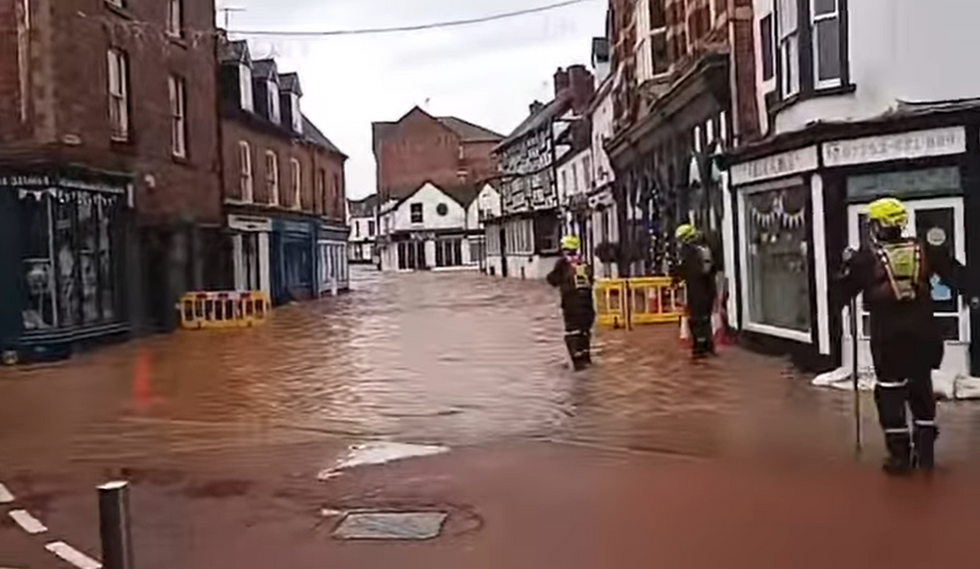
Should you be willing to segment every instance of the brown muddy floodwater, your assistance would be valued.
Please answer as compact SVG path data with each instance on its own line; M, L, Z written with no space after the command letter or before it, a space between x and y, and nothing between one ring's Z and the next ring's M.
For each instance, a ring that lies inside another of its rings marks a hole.
M746 452L785 456L848 455L853 447L853 413L850 393L816 390L781 361L725 347L719 360L692 364L678 340L677 326L651 327L630 331L600 331L596 338L596 367L578 375L568 369L555 293L542 283L498 280L475 274L384 274L356 269L351 294L277 309L268 325L257 329L211 332L182 332L100 349L56 365L0 370L0 457L66 453L77 458L138 451L206 449L210 442L244 436L282 438L328 434L454 445L481 443L510 438L552 438L612 446L699 455ZM980 406L968 402L942 406L941 452L964 459L980 448ZM869 397L863 399L865 437L873 447L880 445Z

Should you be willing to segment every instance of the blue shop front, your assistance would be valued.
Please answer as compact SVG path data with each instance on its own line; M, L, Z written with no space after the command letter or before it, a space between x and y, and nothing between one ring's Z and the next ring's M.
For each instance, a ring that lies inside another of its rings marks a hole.
M308 300L316 297L316 238L317 226L315 221L301 218L275 218L273 222L273 229L271 237L272 289L272 302L275 307L294 301Z
M68 356L76 344L129 334L127 302L132 298L132 286L126 269L130 255L126 236L132 215L132 179L126 175L56 167L27 169L0 168L0 341L3 363L56 359Z

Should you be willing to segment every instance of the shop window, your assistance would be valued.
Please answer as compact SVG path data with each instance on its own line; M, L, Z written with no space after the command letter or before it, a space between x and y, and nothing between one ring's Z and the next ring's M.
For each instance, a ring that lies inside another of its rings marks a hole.
M462 239L444 239L435 241L435 259L437 267L454 267L462 265Z
M24 247L23 267L29 302L23 312L23 325L27 332L56 328L67 328L115 322L117 315L117 293L115 264L116 240L114 236L119 200L117 196L53 190L45 192L24 192L21 199L22 231Z
M811 328L811 313L809 265L808 216L807 206L808 190L804 185L780 189L748 193L744 197L743 238L746 269L745 273L747 314L752 325L765 327L774 334L808 341Z

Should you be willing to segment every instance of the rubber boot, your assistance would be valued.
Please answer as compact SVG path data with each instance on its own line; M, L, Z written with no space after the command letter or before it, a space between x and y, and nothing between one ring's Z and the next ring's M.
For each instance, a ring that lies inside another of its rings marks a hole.
M914 466L923 471L930 472L934 470L935 466L934 447L935 441L938 436L938 429L933 426L929 427L916 427L914 434Z
M882 466L882 470L887 474L891 476L904 476L910 474L912 470L911 441L911 437L906 433L890 433L886 435L886 445L888 452L888 456L885 460Z

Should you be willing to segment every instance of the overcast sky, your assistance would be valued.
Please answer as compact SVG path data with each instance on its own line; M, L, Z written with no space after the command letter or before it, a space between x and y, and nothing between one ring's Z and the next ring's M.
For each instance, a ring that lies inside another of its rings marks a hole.
M417 104L434 115L454 115L507 135L528 114L528 105L535 99L547 100L553 95L552 76L557 67L590 62L591 37L603 35L606 0L593 0L548 12L469 26L397 34L315 38L248 37L253 57L276 56L280 71L299 71L304 92L303 111L351 158L347 165L347 196L360 198L375 191L375 167L371 144L371 121L395 121ZM231 15L231 30L327 30L410 25L483 16L551 4L556 0L217 0L217 7L241 7L246 11ZM219 26L224 24L224 15L218 12Z

